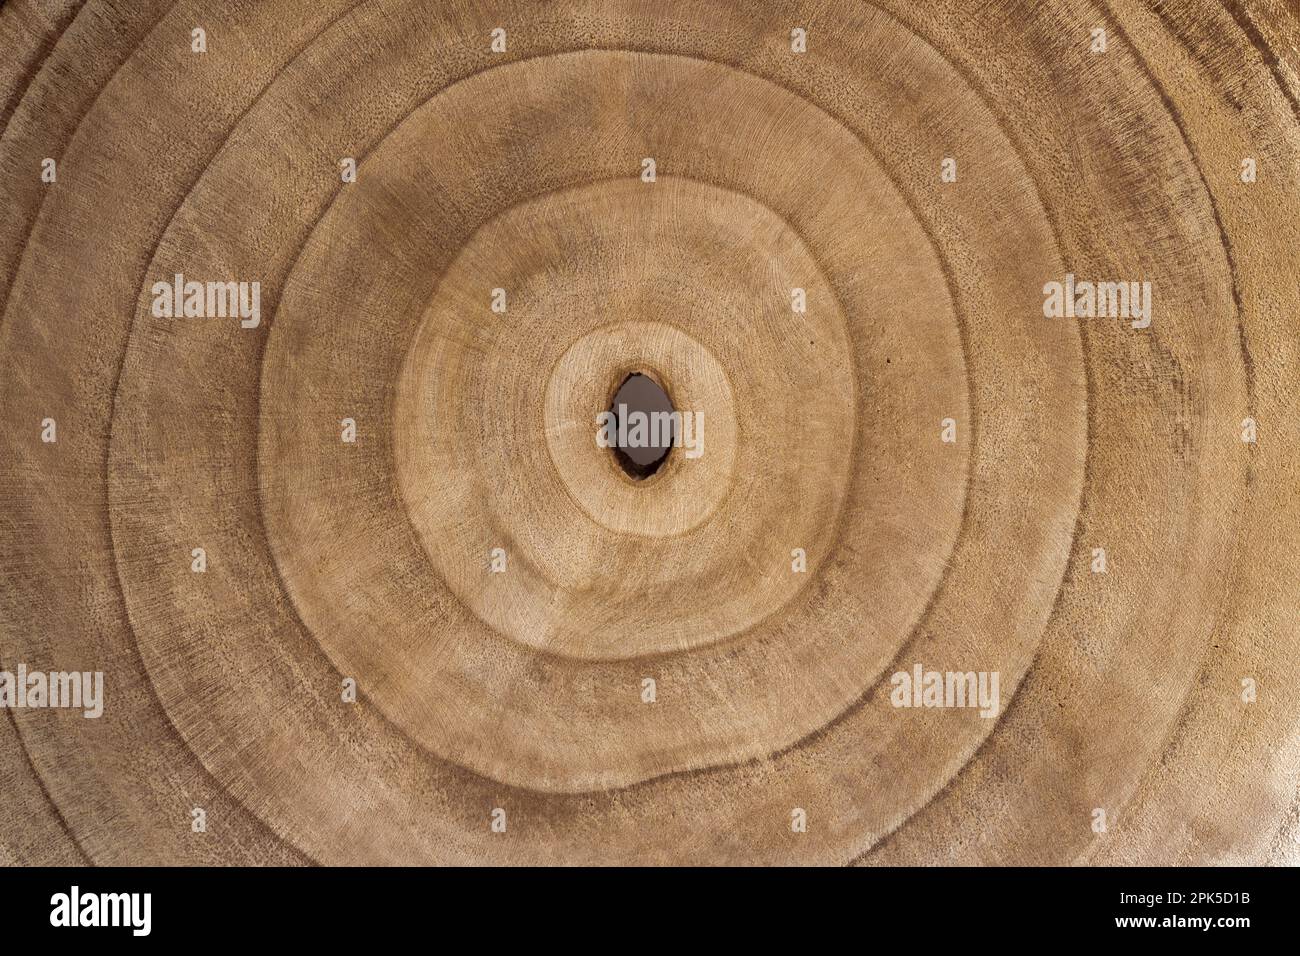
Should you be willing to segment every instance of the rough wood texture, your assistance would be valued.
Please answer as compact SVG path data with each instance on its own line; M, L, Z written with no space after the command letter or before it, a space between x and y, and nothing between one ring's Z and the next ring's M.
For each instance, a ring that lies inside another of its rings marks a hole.
M105 673L104 715L15 707L0 715L0 863L1297 863L1300 842L1300 467L1300 19L1283 3L675 2L15 2L0 12L0 668ZM705 453L634 483L594 441L593 419L628 372L662 380L677 408L705 412ZM1044 317L1044 284L1065 277L1152 283L1153 321ZM261 322L154 316L152 285L173 277L261 283ZM923 668L1000 674L999 712L893 707L893 673Z

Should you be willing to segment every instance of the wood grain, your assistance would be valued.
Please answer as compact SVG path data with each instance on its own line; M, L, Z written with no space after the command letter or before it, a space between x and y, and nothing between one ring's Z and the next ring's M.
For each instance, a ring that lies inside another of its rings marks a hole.
M427 864L1171 864L1300 862L1300 335L1300 15L1285 3L572 1L538 4L398 0L86 3L10 0L0 23L0 669L104 672L104 715L9 707L0 721L0 863ZM595 440L595 416L634 371L651 373L679 408L705 414L705 450L635 482ZM1152 283L1152 320L1044 317L1044 285L1065 278ZM154 315L154 282L187 279L260 283L260 323ZM892 675L915 667L1000 675L998 712L894 706Z

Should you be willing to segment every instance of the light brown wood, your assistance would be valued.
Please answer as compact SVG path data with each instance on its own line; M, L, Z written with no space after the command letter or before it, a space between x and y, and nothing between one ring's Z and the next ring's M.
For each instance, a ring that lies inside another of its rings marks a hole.
M1300 863L1300 467L1300 62L1297 11L1280 3L677 2L333 2L76 4L17 0L0 17L0 670L103 672L104 714L14 706L0 718L0 863L697 863ZM595 417L636 370L662 382L676 409L704 413L704 451L635 482L595 440ZM1044 316L1045 283L1078 279L1152 283L1152 322ZM259 282L261 320L155 316L153 284L187 280ZM997 710L895 707L893 674L923 670L998 674Z

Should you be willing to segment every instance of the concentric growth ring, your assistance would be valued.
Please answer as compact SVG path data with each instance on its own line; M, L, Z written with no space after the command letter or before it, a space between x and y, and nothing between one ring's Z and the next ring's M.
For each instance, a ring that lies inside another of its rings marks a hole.
M439 2L141 6L128 15L93 0L73 16L27 24L28 9L0 8L0 32L44 47L5 49L1 346L0 670L101 672L104 713L89 719L12 705L0 730L0 861L109 863L1004 862L1295 861L1297 695L1295 471L1295 315L1296 96L1267 58L1287 56L1300 29L1286 14L1117 10L1072 1L1015 13L967 4L832 3L767 10L733 0L482 5ZM630 474L606 439L636 419L613 398L636 373L648 376L676 417L651 474ZM85 47L103 54L90 70L67 69ZM1089 312L1077 290L1103 282Z

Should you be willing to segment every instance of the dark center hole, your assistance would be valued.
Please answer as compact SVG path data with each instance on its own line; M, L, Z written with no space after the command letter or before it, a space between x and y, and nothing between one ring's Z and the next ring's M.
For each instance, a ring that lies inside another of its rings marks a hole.
M615 394L611 408L617 428L617 437L612 449L622 470L635 480L643 480L656 472L668 457L676 435L676 423L669 417L674 409L667 393L654 379L644 373L633 373L626 378Z

